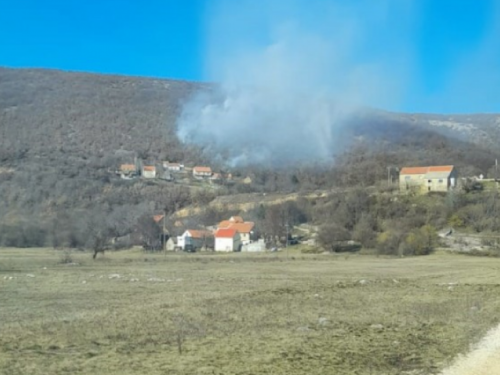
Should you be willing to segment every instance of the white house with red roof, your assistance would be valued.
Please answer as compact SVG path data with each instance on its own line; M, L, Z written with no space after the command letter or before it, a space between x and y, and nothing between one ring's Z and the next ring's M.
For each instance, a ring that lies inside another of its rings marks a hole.
M457 182L457 172L453 165L447 165L443 166L435 166L405 167L400 170L399 179L400 191L412 191L424 193L433 192L445 192L455 187Z
M134 177L138 174L138 170L136 165L134 164L121 164L120 167L119 172L122 178L129 178Z
M151 166L143 166L142 171L142 176L145 178L152 178L152 179L156 178L156 168L157 167L149 165Z
M240 236L237 230L233 228L219 228L215 233L215 248L214 246L215 251L226 252L241 251L241 245Z
M213 173L211 168L206 166L195 166L193 169L193 176L196 178L206 178L211 177Z
M246 245L251 243L251 238L253 233L253 229L255 225L254 222L245 222L242 217L238 216L232 216L229 220L225 220L221 221L218 225L218 229L223 229L228 228L235 229L239 234L242 245Z
M163 164L163 168L166 170L173 172L180 172L184 169L184 165L180 163L176 163L165 161Z

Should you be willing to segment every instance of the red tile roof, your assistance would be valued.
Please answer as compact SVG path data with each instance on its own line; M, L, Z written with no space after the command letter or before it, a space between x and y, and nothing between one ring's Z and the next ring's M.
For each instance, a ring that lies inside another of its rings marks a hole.
M143 169L145 171L156 171L156 167L154 166L144 166Z
M197 166L193 168L193 172L198 173L212 173L212 171L210 167L198 166Z
M421 174L425 174L431 172L450 172L453 170L454 166L450 165L446 166L437 166L415 167L405 167L401 169L400 174L401 175Z
M153 219L156 223L159 223L162 219L163 221L164 216L165 215L155 215L154 214Z
M429 168L428 172L450 172L453 170L454 166L450 165L446 166L429 166Z
M207 237L213 237L213 233L209 231L201 230L193 230L189 229L187 231L192 238L196 238L201 239Z
M253 228L255 224L252 222L242 222L242 223L230 221L229 220L225 220L221 222L220 222L218 226L218 228L228 228L235 229L237 232L242 233L250 233Z
M233 238L235 237L237 233L236 229L232 228L220 228L222 229L218 229L215 233L215 237L218 238Z
M123 164L120 166L120 170L125 171L134 171L136 170L136 166L133 164Z

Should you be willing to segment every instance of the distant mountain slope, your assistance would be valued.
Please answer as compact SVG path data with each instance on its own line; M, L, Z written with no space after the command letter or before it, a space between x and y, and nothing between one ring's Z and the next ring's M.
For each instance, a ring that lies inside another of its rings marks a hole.
M202 85L183 81L66 72L37 69L12 69L0 68L0 161L15 161L19 153L28 153L40 156L56 150L65 150L74 154L93 155L112 150L134 151L146 158L152 155L175 158L182 155L182 150L174 133L175 122L180 106L180 102ZM14 155L13 159L8 155Z
M183 101L198 90L209 86L199 83L160 79L80 73L40 69L16 69L0 68L0 162L14 163L29 154L41 157L55 150L86 157L113 153L124 154L128 151L136 153L146 159L196 159L199 155L189 153L184 145L180 144L175 133L175 123ZM354 114L338 134L342 144L349 146L354 139L365 138L371 142L410 143L417 137L428 138L440 133L446 137L474 143L483 149L496 147L500 139L500 115L481 114L471 115L400 114L375 110L369 110Z
M457 138L475 143L483 147L495 147L500 140L500 114L463 114L457 115L451 114L447 115L435 114L386 114L386 116L402 121L407 122L431 131L435 131L444 135Z

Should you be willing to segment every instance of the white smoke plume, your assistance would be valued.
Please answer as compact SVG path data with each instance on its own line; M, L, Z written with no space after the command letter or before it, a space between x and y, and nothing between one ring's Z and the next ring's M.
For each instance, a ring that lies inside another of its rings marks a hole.
M321 1L291 1L282 6L258 0L254 1L221 1L207 13L207 80L218 82L215 89L194 95L184 106L178 121L178 136L183 142L197 144L222 153L227 164L279 163L312 160L328 160L341 147L343 122L361 105L389 107L398 96L408 64L403 64L406 58L401 42L393 41L395 54L389 59L363 59L363 47L370 43L377 43L377 35L368 33L377 25L382 28L394 26L394 20L388 21L395 11L401 19L400 1L380 1L374 8L364 5L364 11L357 19L355 14L361 7L332 7ZM405 26L398 31L404 33Z

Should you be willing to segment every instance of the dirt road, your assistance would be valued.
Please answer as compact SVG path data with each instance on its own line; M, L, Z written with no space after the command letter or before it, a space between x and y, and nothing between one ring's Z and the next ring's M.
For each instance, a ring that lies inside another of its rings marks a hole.
M468 354L458 357L452 365L441 373L441 375L500 375L500 326L497 327L489 331L485 337L480 342L476 344Z

